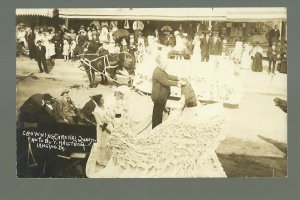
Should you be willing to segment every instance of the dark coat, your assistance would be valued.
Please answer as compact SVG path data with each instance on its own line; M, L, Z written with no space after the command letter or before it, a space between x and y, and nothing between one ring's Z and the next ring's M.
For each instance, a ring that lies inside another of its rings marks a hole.
M201 55L205 56L208 55L209 55L209 44L210 38L207 40L205 37L201 39L200 47L201 49Z
M84 35L79 35L78 38L78 44L79 46L83 46L88 40L88 37Z
M172 36L168 37L170 38L164 37L162 40L162 44L166 46L172 46L172 47L176 45L176 41L174 37Z
M85 120L87 120L89 122L96 123L96 120L93 114L92 114L96 106L93 100L91 98L91 100L87 102L81 110L82 113Z
M19 121L25 122L36 123L50 123L54 122L58 119L58 115L56 107L57 106L56 102L52 102L51 104L53 108L53 110L52 110L45 105L42 105L43 94L35 94L30 97L30 98L26 100L22 106L20 108Z
M89 45L88 48L88 52L92 53L96 53L100 47L101 46L99 41L97 40L91 40Z
M45 59L46 50L45 46L41 45L41 50L38 45L37 47L36 50L36 60L45 60L46 58Z
M177 86L178 84L178 78L175 76L173 76L168 74L163 70L159 67L156 67L153 73L152 80L152 90L151 97L154 103L158 103L165 104L167 100L170 95L170 86Z
M210 39L209 44L209 55L221 55L222 53L222 43L220 39L217 39L217 40L215 43L213 39Z
M273 49L272 47L269 47L267 53L268 59L271 60L275 60L275 62L278 58L276 57L278 56L280 52L279 52L278 48Z
M46 104L42 106L42 108L38 114L39 120L43 122L44 123L53 123L59 121L60 119L57 106L58 106L57 102L52 102L51 105L53 109L50 109Z
M272 42L277 42L279 40L280 36L280 32L277 28L277 30L273 29L271 29L269 33L269 40L274 41Z
M67 117L72 117L76 116L75 109L76 111L76 108L74 104L70 98L69 97L67 101L63 96L62 98L58 99L57 104L57 110L59 117L60 120L65 119L69 118Z

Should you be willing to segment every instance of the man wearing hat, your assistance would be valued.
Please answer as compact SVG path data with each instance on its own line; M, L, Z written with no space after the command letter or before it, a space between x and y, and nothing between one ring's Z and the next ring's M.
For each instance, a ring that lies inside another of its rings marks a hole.
M69 94L69 90L67 89L66 89L61 92L61 97L58 101L58 110L59 120L68 123L76 123L77 121L76 107L71 99L68 94Z
M222 53L222 42L218 37L218 32L213 32L213 37L209 42L209 56L220 56Z
M45 122L52 123L58 121L59 121L59 117L58 113L57 104L54 100L52 96L48 93L47 93L43 95L42 100L42 109L39 116L40 121Z
M272 44L272 43L277 42L279 41L280 37L280 32L278 28L278 25L275 25L273 30L272 28L269 32L268 37L268 41L271 48Z
M40 68L40 73L45 72L48 74L49 73L48 70L46 62L46 56L45 58L46 52L46 48L41 43L43 42L40 40L37 41L36 54L36 61L38 62L39 70ZM43 69L42 67L43 64Z
M203 32L204 36L205 37L201 38L200 44L201 54L201 62L208 62L209 58L209 48L210 34L209 36L210 32L210 30L209 32L208 30Z
M267 55L269 62L269 67L268 74L272 73L271 72L275 75L276 62L278 59L280 53L279 52L278 48L276 48L276 44L274 43L272 43L272 46L268 48Z

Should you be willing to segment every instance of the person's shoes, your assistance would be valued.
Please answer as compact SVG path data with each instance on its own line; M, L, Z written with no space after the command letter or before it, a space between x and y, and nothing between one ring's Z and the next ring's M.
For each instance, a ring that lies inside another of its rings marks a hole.
M44 73L49 74L49 72L47 71Z
M43 73L45 71L41 71L40 69L39 73Z

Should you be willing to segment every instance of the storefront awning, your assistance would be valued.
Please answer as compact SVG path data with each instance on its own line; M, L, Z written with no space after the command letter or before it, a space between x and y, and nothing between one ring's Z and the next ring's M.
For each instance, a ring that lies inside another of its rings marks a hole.
M52 9L42 9L44 8L40 9L41 8L27 9L23 8L21 9L16 9L16 15L19 16L26 15L39 16L43 16L52 18L54 15L54 11L53 7Z
M263 21L273 19L286 19L286 8L98 8L73 9L63 8L59 10L59 17L69 19L92 19L115 20L151 20L174 21L202 21L206 20L219 21Z
M207 20L224 20L226 16L219 13L217 15L213 13L211 8L204 8L200 9L192 8L180 8L176 9L172 8L121 8L117 9L111 8L107 8L105 9L59 9L59 17L63 18L76 19L92 19L115 20L153 20L172 21Z

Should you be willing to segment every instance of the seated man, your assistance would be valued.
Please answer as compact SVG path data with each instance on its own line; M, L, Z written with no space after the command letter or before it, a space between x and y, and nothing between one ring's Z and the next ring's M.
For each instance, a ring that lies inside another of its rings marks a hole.
M55 106L53 106L54 102L50 94L46 93L48 94L35 94L28 98L19 109L20 113L18 119L19 122L21 123L25 122L30 123L43 123L52 122L56 120L55 115L51 112L54 110ZM51 107L52 109L49 108Z
M69 123L77 123L78 119L77 118L77 111L75 106L73 102L69 96L69 91L70 90L66 89L61 93L62 98L58 99L58 105L57 109L58 113L58 121Z
M47 93L43 95L42 100L42 108L39 113L38 116L40 122L52 123L57 121L59 120L59 116L57 110L57 106L58 104L56 102L49 93Z

